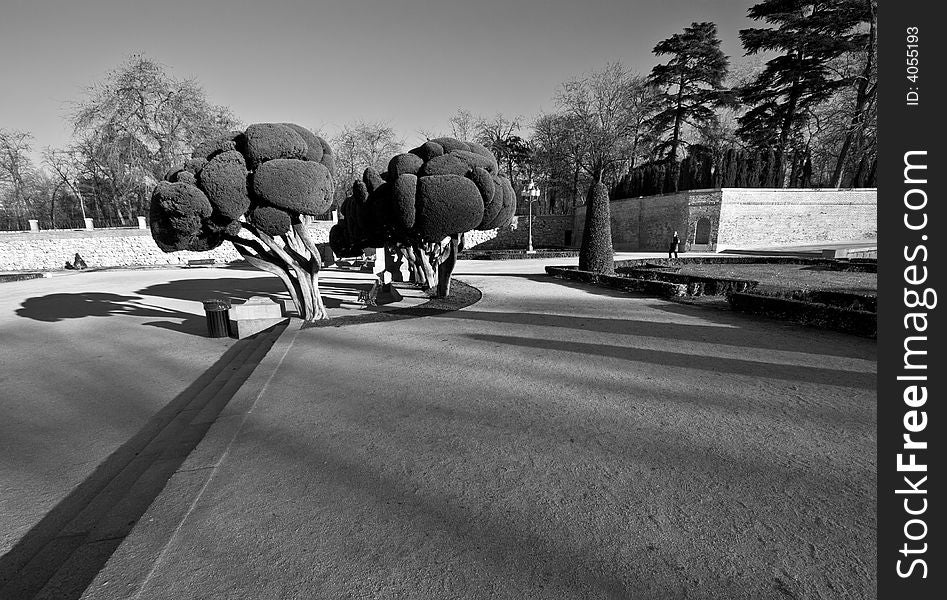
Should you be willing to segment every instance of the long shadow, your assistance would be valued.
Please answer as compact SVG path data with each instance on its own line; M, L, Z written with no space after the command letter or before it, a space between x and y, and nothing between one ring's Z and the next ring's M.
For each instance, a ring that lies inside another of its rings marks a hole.
M247 278L226 278L184 279L151 285L136 291L140 294L190 301L200 301L207 298L219 297L245 301L254 296L267 296L275 298L288 298L288 293L278 278L272 276L264 275L259 277Z
M132 296L100 292L85 292L81 293L59 293L26 299L15 312L19 316L45 322L53 323L65 320L92 317L130 316L163 319L143 324L195 335L203 335L205 318L199 315L147 304L141 296Z
M89 317L131 316L161 319L143 324L195 335L203 335L206 330L204 316L148 304L142 296L150 296L195 302L210 298L225 298L238 301L245 301L254 296L270 297L275 300L288 299L288 293L276 277L262 276L257 278L222 278L188 279L159 283L136 290L135 296L101 292L59 293L26 299L16 311L18 316L46 322L52 322ZM415 318L440 314L473 304L480 299L479 291L455 280L454 291L449 299L432 299L417 307L388 310L373 310L370 306L360 315L345 316L316 324L316 326L339 326L393 319ZM322 295L327 308L338 308L345 302L356 303L360 292L370 290L371 282L330 281L322 285L323 290L346 299Z
M852 335L765 317L732 311L724 300L719 303L694 305L696 304L686 301L659 300L650 295L634 292L625 292L613 290L579 282L558 279L550 276L528 276L531 280L556 283L565 287L583 291L595 295L617 298L647 298L653 300L651 307L659 310L718 322L733 326L739 326L743 323L749 322L775 324L789 328L794 328L807 335L817 334L837 337L841 339L851 339ZM479 274L470 274L478 276L484 276Z
M776 339L760 336L749 337L745 329L718 325L685 324L635 320L620 318L610 319L597 317L556 315L545 313L517 313L465 310L450 314L447 318L547 327L553 327L618 334L737 346L857 358L863 358L848 345L826 347L822 345L814 346L810 340L780 338Z
M143 296L154 296L196 302L209 298L219 297L245 301L254 296L268 296L275 299L288 297L279 280L274 277L262 276L257 278L216 278L181 280L144 287L130 295L101 292L59 293L25 299L15 312L19 316L39 321L52 323L78 318L125 316L159 319L143 324L193 335L206 335L205 316L150 304ZM326 298L329 308L340 305L338 301L332 298Z
M317 436L302 437L290 427L263 428L245 432L244 443L264 446L292 461L305 457L318 466L320 484L326 486L326 497L331 497L336 489L348 490L355 486L360 497L373 499L375 506L400 514L407 523L421 523L431 531L443 531L462 546L467 543L485 561L497 565L500 570L513 563L527 563L533 570L522 574L534 579L541 575L545 580L578 593L595 593L604 597L656 597L648 583L662 583L661 576L653 570L658 564L654 556L640 551L633 554L646 569L610 564L574 540L553 539L539 525L550 518L539 503L529 519L512 520L497 507L481 511L468 494L476 493L476 487L465 488L466 496L455 496L450 489L420 494L410 477L400 477L361 461L354 461L332 444ZM673 457L689 456L695 461L694 469L715 473L732 473L735 467L732 461L698 445L678 445L658 433L640 447L623 447L621 454L640 458L664 472L672 472L680 467ZM784 483L781 474L769 464L757 464L752 460L747 464L740 463L733 480L745 500L756 487L747 484L747 491L740 488L744 478ZM501 428L509 428L516 434L527 431L546 435L545 428L536 428L533 423L513 423L504 415L486 419ZM416 447L411 446L411 439L404 439L400 445L406 461L416 464ZM817 476L813 482L804 482L820 489L833 489L824 482L838 485L836 478ZM350 564L344 556L336 567L344 572L362 567L359 563ZM641 527L647 520L638 517L638 535L647 536L654 533ZM627 504L649 501L646 496L627 499ZM373 510L372 506L354 506L338 510ZM482 426L485 419L476 417L470 421L473 426ZM364 432L366 439L379 439L370 429ZM662 582L673 581L674 573L666 573ZM485 490L494 490L495 482L484 483ZM519 493L528 494L537 490L525 489ZM444 421L450 421L454 415L447 414ZM497 440L491 429L489 440ZM648 582L648 573L657 579ZM858 505L858 511L869 509Z
M467 338L487 343L512 345L554 351L593 355L630 361L652 363L664 366L697 369L715 372L726 372L743 376L768 378L868 389L876 389L876 378L874 374L803 366L789 365L739 359L701 356L658 350L647 350L612 345L520 337L477 334L466 334Z
M246 380L286 326L236 342L214 365L153 416L138 432L115 451L22 537L11 550L0 558L0 598L31 599L55 578L55 597L64 600L78 599L188 455L197 445L232 395ZM104 536L98 531L103 527L110 533ZM123 524L116 530L115 521ZM61 572L67 564L69 572Z

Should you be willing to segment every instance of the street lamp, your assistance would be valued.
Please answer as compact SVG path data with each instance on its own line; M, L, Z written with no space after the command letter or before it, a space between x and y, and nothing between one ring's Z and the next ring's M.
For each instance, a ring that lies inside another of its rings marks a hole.
M533 181L530 181L527 187L522 192L522 197L528 202L528 235L527 254L532 254L536 252L533 248L532 229L532 204L540 197L540 191Z

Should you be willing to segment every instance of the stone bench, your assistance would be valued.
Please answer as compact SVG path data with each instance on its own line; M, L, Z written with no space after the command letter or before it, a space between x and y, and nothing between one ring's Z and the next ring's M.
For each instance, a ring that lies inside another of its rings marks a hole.
M191 259L187 261L186 267L212 266L216 264L216 260L212 258L208 258L204 259Z

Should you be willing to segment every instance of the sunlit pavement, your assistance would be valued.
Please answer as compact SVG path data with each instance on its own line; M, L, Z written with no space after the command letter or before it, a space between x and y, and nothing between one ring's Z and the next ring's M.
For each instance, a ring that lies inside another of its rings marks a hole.
M422 318L286 331L246 385L254 393L243 409L212 428L193 470L179 472L85 594L87 598L487 598L779 598L858 598L875 596L875 341L553 280L541 274L543 264L574 264L574 258L542 261L460 262L457 277L483 291L482 301L459 311ZM202 338L186 338L197 356Z

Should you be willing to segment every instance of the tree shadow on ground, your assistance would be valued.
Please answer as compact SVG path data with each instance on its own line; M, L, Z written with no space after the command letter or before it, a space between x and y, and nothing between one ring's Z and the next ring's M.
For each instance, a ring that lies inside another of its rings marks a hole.
M221 298L242 303L254 296L268 297L276 301L289 298L288 292L284 289L281 281L274 277L263 276L254 278L222 278L188 279L151 285L135 291L133 296L103 292L59 293L27 298L15 312L19 316L50 323L79 318L126 316L160 319L143 324L193 335L206 335L206 328L202 305L196 304L208 298ZM148 302L147 296L195 302L195 313L156 305ZM356 299L361 288L339 286L332 286L332 292L351 294ZM327 308L338 308L342 303L341 299L323 296Z
M209 368L191 384L144 423L140 430L108 456L78 485L39 521L6 553L0 556L0 598L52 597L44 586L49 585L57 599L65 600L78 599L191 452L195 449L233 394L249 377L283 330L281 326L236 342ZM106 299L97 307L99 316L108 316L110 310L122 311L123 304Z
M544 350L585 354L638 362L645 362L674 367L731 373L737 375L757 378L761 377L812 383L822 385L833 385L866 389L876 389L876 377L874 373L859 372L806 366L779 364L768 362L719 357L698 356L693 354L601 344L510 336L469 334L464 337L482 342L536 348Z
M125 316L163 319L143 324L194 335L202 335L204 330L204 316L145 303L143 297L99 292L84 292L82 293L59 293L26 299L15 312L19 316L50 323L79 318Z
M786 347L784 338L783 345L776 346L773 342L761 337L756 338L751 345L755 347L806 352L812 352L812 337L818 337L836 347L830 351L820 352L826 354L874 359L873 351L870 357L854 348L863 344L855 341L862 336L822 329L818 327L733 311L724 299L717 303L699 303L657 298L648 294L619 291L584 283L559 279L546 275L526 275L522 274L502 275L498 277L521 277L537 282L552 283L599 296L629 299L646 299L650 301L648 307L667 313L711 322L718 325L692 325L668 323L651 323L656 327L673 331L688 331L679 339L693 339L708 328L714 327L713 332L704 337L697 337L696 341L727 343L728 334L722 332L724 328L745 329L749 326L775 326L787 331L794 331L799 334L792 347ZM470 274L470 276L487 277L491 274ZM745 340L735 345L748 345ZM657 334L660 337L678 337ZM731 337L740 335L733 333Z
M745 327L740 327L737 317L731 322L711 324L672 323L631 319L560 315L536 312L522 313L495 312L471 310L464 310L455 313L445 314L444 318L481 321L543 327L552 327L626 335L680 340L684 342L692 342L758 348L762 349L857 358L870 358L850 345L813 345L812 340L808 338L789 339L783 338L778 339L762 336L748 336ZM684 313L689 317L698 316L704 318L703 314Z

